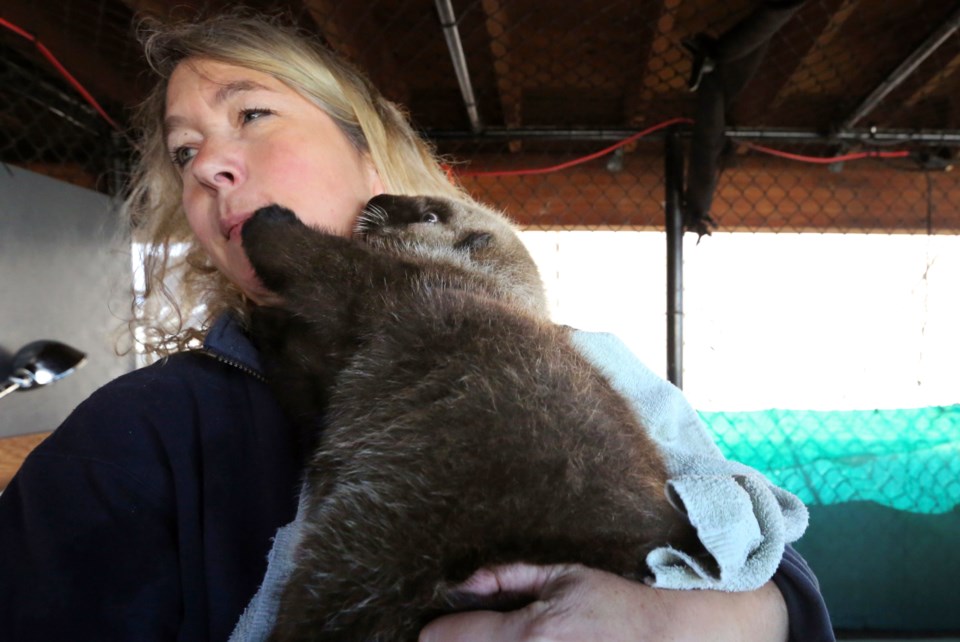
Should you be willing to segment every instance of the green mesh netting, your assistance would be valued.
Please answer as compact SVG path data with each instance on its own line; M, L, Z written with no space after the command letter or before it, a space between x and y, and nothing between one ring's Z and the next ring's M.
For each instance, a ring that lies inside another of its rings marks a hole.
M863 411L768 410L751 412L700 412L702 418L714 434L725 455L764 472L772 482L794 493L809 505L829 505L854 501L870 501L899 510L931 514L952 511L960 502L960 405L928 408Z

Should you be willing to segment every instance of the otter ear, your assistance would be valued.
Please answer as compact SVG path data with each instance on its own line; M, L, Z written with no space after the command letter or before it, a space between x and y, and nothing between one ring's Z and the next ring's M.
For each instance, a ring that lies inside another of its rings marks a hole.
M464 250L471 252L485 248L493 242L493 235L487 232L469 232L459 239L454 245L454 249L459 251Z

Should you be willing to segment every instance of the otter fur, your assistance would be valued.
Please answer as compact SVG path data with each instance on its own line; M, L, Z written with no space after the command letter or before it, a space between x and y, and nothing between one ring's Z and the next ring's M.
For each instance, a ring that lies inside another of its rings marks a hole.
M549 322L538 270L510 224L502 215L476 205L443 198L381 195L371 199L360 218L354 238L344 238L306 226L280 205L262 208L244 225L242 243L258 276L283 302L251 309L251 332L262 354L267 375L287 413L315 437L305 475L306 525L295 559L296 569L283 591L273 640L414 640L430 618L459 609L492 605L469 603L454 589L479 568L520 561L538 564L579 563L639 580L648 574L644 559L653 547L691 542L692 528L665 498L666 469L657 449L627 403L570 342L569 329Z

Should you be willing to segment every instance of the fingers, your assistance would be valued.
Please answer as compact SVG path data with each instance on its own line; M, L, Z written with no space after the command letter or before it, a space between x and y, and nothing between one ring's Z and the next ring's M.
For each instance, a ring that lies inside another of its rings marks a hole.
M567 567L559 566L537 566L526 564L518 563L488 568L480 569L462 584L458 586L456 590L483 596L487 596L499 593L508 593L535 596L539 596L547 584L556 578L558 574L565 571Z
M566 583L566 578L576 570L574 566L537 566L520 563L480 569L463 583L456 587L455 591L490 598L500 595L526 596L534 600L522 608L506 612L488 611L470 611L444 616L433 621L421 631L419 642L502 642L506 640L538 639L537 631L547 620L548 612L557 607L549 601L549 594L553 593Z

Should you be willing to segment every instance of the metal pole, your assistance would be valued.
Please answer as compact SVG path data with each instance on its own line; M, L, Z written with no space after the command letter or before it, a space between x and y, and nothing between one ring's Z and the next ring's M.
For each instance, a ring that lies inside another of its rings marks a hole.
M665 139L665 211L667 246L667 379L678 387L682 389L683 355L682 331L683 327L683 307L682 303L683 287L683 209L682 200L684 176L684 157L679 135L675 128L670 128Z
M945 146L960 146L960 130L914 130L865 128L825 133L821 131L765 128L728 127L724 134L729 138L742 141L786 143L835 143L839 141L870 143L904 143L933 144ZM424 135L429 139L440 142L445 141L479 142L496 141L504 139L595 142L620 141L637 133L637 129L547 129L526 127L511 129L499 127L489 127L478 133L464 130L425 130ZM643 138L638 142L659 141L666 136L661 130ZM687 131L682 136L690 136Z
M437 8L457 79L459 84L473 133L481 131L482 127L465 55L459 33L456 17L450 0L434 0Z
M951 37L960 26L960 6L951 17L936 30L869 95L840 126L840 130L850 129L860 120L871 112L883 99L906 79L930 54Z

